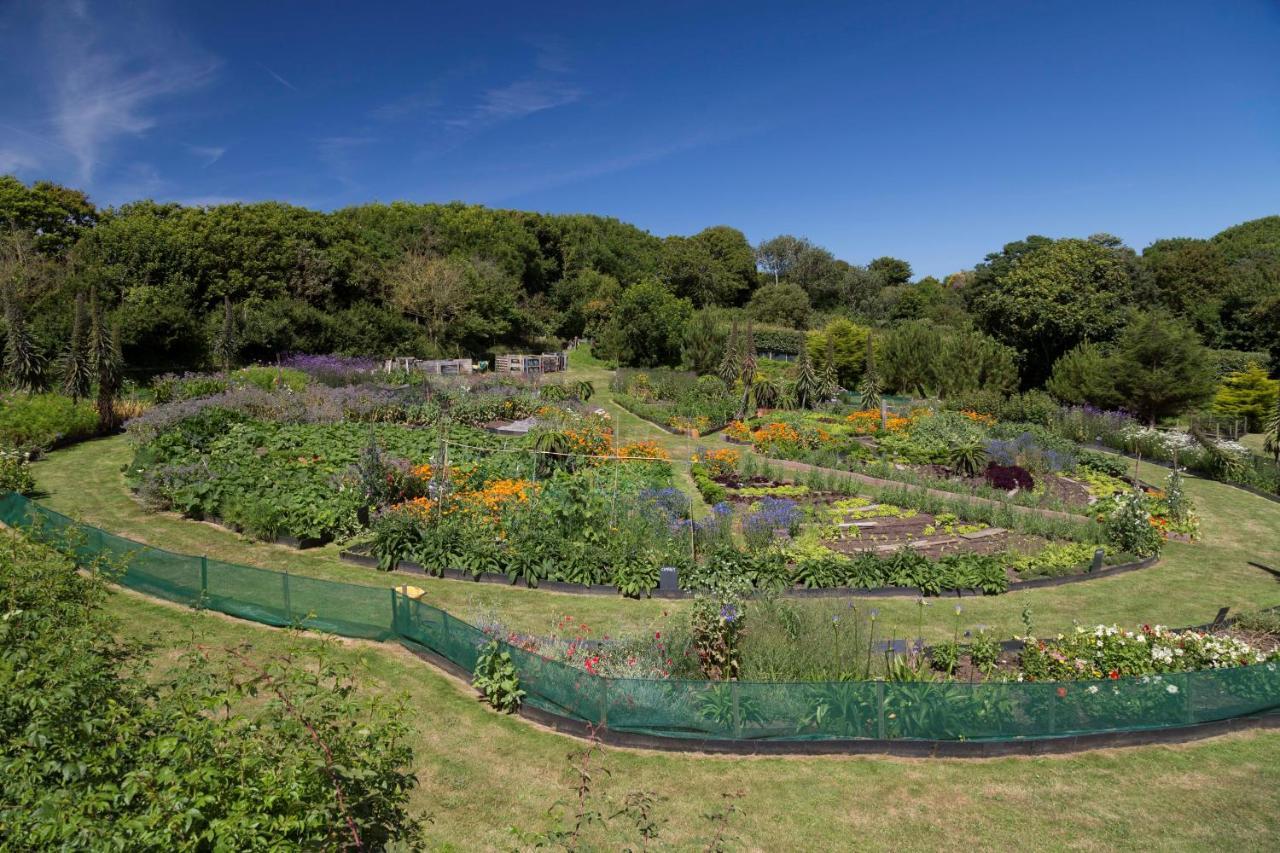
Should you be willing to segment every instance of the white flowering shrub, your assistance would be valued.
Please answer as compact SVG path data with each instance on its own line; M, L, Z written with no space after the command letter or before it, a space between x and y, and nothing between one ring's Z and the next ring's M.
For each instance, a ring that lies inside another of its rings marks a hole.
M1116 626L1098 625L1091 629L1078 625L1074 633L1047 640L1027 639L1021 658L1021 675L1024 679L1057 681L1101 679L1236 667L1278 660L1280 652L1261 650L1235 637L1194 631L1174 631L1164 626L1144 626L1136 631L1121 630Z

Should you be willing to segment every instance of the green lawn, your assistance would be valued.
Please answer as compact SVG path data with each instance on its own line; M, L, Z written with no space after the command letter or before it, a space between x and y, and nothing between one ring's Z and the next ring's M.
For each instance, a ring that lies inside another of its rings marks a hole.
M723 793L742 792L729 832L746 848L927 850L964 844L983 849L1273 849L1280 825L1271 794L1280 782L1280 732L1256 732L1184 746L1107 750L1077 756L964 761L841 757L747 759L608 750L599 789L617 798L642 787L661 794L662 848L701 849L714 831L703 816L721 806ZM568 796L566 756L579 742L491 712L476 702L470 690L392 644L328 641L359 670L368 689L409 698L420 786L412 807L435 818L428 831L438 849L510 849L512 823L526 829L545 828L547 808ZM558 614L571 613L600 634L658 626L684 609L685 604L582 596L390 575L340 563L334 546L306 552L255 543L213 526L143 511L129 496L120 474L131 454L124 438L110 438L60 450L34 466L46 504L103 528L172 550L367 585L424 585L431 602L465 617L484 607L498 609L513 626L545 632ZM1239 608L1280 604L1280 585L1246 561L1280 565L1280 506L1215 483L1193 479L1187 483L1204 519L1205 541L1195 545L1172 544L1159 568L1075 586L964 600L963 626L986 624L1007 635L1019 631L1025 606L1042 632L1079 621L1192 623L1211 618L1221 604ZM294 642L316 647L321 640L118 593L110 601L130 636L153 637L166 661L194 642L254 644L255 654L269 655ZM607 396L607 371L589 365L601 402L618 416L624 439L655 438L674 451L685 441L620 412ZM883 621L914 627L918 607L909 600L866 599L860 606L881 608ZM938 601L925 612L929 637L950 636L954 617L949 602ZM593 838L593 849L615 849L628 840L615 835ZM1161 468L1142 472L1152 482L1164 476Z
M963 845L977 849L1170 850L1200 849L1273 850L1280 824L1273 794L1280 782L1280 732L1252 732L1181 746L1106 750L1074 756L980 760L908 760L872 757L740 758L607 749L596 790L619 800L630 790L645 789L660 793L661 849L703 849L713 831L703 815L721 807L723 793L742 793L728 832L739 840L733 848L818 850L857 849L929 850ZM479 705L470 690L393 645L347 641L331 652L355 666L366 689L407 698L412 710L416 768L421 785L413 797L413 810L434 816L428 830L434 849L511 849L510 824L526 830L546 829L546 809L569 796L566 755L581 744ZM268 656L296 643L315 648L322 641L118 593L110 601L129 635L154 639L166 661L193 642L223 645L251 642L254 655ZM617 849L627 838L593 836L587 849Z
M120 472L131 456L123 436L81 444L56 452L33 466L48 506L116 533L178 552L371 586L392 586L408 582L426 588L430 602L467 619L481 610L498 610L511 627L546 634L558 616L568 613L592 626L597 635L651 629L688 605L681 603L553 593L538 590L386 574L338 561L336 546L301 552L282 546L255 543L223 529L173 516L148 514L130 498ZM1209 480L1187 479L1187 490L1198 503L1205 539L1193 545L1171 543L1158 567L1116 577L1056 588L1007 593L1000 596L963 599L962 629L985 624L1004 637L1022 632L1022 610L1029 608L1037 633L1070 629L1074 622L1197 624L1211 619L1222 605L1238 610L1280 604L1280 584L1270 575L1247 564L1251 560L1280 568L1280 505ZM917 607L911 599L862 599L859 606L880 608L881 623L904 635L917 626ZM950 638L956 621L949 600L937 599L925 612L925 633L927 638ZM1150 482L1159 482L1166 472L1152 465L1142 472Z

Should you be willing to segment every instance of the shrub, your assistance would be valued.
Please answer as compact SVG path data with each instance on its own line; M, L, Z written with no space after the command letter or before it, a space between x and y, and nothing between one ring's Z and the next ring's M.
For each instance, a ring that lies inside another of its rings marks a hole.
M983 476L992 487L1004 491L1010 491L1016 488L1028 491L1034 488L1034 480L1029 471L1017 465L1000 465L990 461Z
M199 849L214 838L227 849L260 849L282 844L307 850L355 846L355 834L369 850L422 844L418 822L407 813L408 795L416 783L403 705L361 698L359 686L329 651L308 646L265 657L244 644L224 651L203 644L177 663L150 661L140 644L119 640L119 624L105 610L111 566L93 574L78 574L69 559L15 535L0 552L0 596L6 611L0 632L0 718L5 721L0 747L0 820L7 846L22 849Z
M1153 524L1147 498L1142 493L1119 494L1115 499L1115 507L1107 517L1105 522L1109 543L1118 550L1128 552L1142 558L1159 555L1163 544L1163 537L1159 529Z
M11 393L0 398L0 445L28 451L46 450L59 443L92 437L97 432L98 417L93 405L88 401L73 402L70 397L54 393L35 394Z
M244 367L231 375L234 384L247 385L267 391L286 389L296 393L305 389L309 381L309 375L300 370L291 368L267 366Z
M35 489L35 483L28 464L29 456L26 452L0 449L0 493L10 491L22 494L31 494Z

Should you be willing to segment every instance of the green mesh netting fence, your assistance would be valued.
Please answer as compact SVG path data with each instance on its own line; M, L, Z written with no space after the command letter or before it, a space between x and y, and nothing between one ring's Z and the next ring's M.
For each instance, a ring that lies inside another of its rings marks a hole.
M531 706L614 730L671 737L740 740L823 740L852 738L999 741L1176 727L1280 710L1280 668L1274 664L1094 682L1039 683L865 682L807 683L765 683L616 679L596 676L578 668L509 646ZM490 636L441 610L388 589L319 580L173 553L143 545L74 521L11 492L0 497L0 521L73 552L84 565L102 556L123 570L119 584L165 600L202 607L274 626L297 624L345 636L378 640L396 638L418 644L470 672Z

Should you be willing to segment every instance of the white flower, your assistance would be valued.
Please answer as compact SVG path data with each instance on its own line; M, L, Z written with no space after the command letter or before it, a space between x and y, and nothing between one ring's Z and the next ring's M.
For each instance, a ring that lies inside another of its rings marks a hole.
M1088 689L1089 694L1096 694L1099 689L1097 685L1091 685Z
M1176 694L1178 691L1178 687L1174 684L1171 683L1166 686L1166 691L1171 694Z

